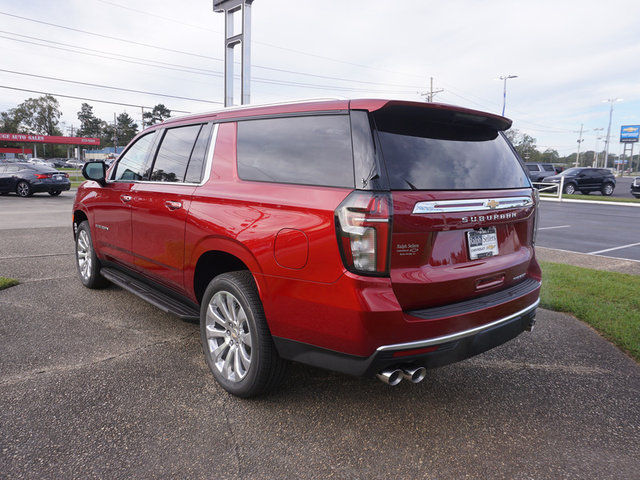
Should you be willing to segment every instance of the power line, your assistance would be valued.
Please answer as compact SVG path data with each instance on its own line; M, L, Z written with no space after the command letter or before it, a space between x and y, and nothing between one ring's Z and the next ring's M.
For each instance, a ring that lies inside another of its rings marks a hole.
M142 105L138 105L95 99L83 97L66 95L57 93L40 91L36 90L26 89L8 86L0 85L0 88L26 92L35 93L46 95L51 95L57 97L68 98L73 99L84 100L93 102L109 104L132 107L149 109L153 109L154 107ZM173 112L183 113L188 114L193 112L170 109Z
M153 45L135 41L97 33L60 25L17 15L4 12L0 12L0 15L3 15L27 21L77 32L101 38L104 38L137 45L160 50L173 52L210 60L212 59L211 57L199 54L172 49L165 47L160 47Z
M0 72L43 79L56 81L80 85L100 88L127 92L141 94L170 98L207 103L221 104L222 102L192 98L166 94L162 94L151 92L110 86L64 79L53 77L9 70L4 69L0 69Z
M4 12L0 12L0 15L5 15L23 20L37 23L81 33L98 37L150 48L203 58L210 60L223 62L223 60L219 58L173 49L167 48L126 39L92 32L34 19ZM357 80L352 80L343 78L326 76L275 68L255 65L256 68L300 75L343 81L404 88L422 88L414 85L407 85L389 84ZM389 73L398 73L385 70ZM341 62L345 64L350 62Z
M1 35L0 38L4 38L10 40L25 43L87 55L121 61L125 61L121 59L95 54L90 54L74 50L70 50L45 44L49 43L79 50L84 50L106 55L112 55L139 61L127 61L129 63L158 67L163 66L167 69L192 73L202 73L212 75L218 77L222 76L222 72L183 65L179 65L138 57L131 56L73 45L68 44L17 33L0 30L0 33L22 37L44 43L37 43ZM414 85L392 84L359 80L353 80L344 78L300 72L272 67L266 67L258 65L254 65L254 67L266 70L303 76L363 84L404 88L422 88ZM142 62L150 62L160 64L158 65L151 65ZM222 61L223 60L213 57L209 59Z
M382 90L341 86L322 85L288 81L271 79L260 77L252 77L254 82L279 85L342 92L367 92L391 94L400 94L413 93L410 91L400 91ZM222 77L222 72L199 69L201 71L196 71L188 70L193 67L176 68L160 65L147 64L147 63L110 57L91 53L86 53L59 47L6 37L0 35L0 38L6 38L10 40L37 45L74 53L130 63L183 72L202 75L218 77ZM208 100L196 100L206 102ZM149 60L151 63L156 61ZM82 47L73 47L77 49Z
M382 72L396 74L400 73L406 76L413 76L417 78L421 78L420 75L406 73L388 70L361 64L340 60L330 57L323 56L286 47L283 47L260 41L253 39L253 43L262 45L279 50L287 51L314 58L317 58L343 64ZM216 30L210 29L197 25L179 21L175 19L136 9L113 2L105 0L95 0L97 1L106 4L138 13L144 15L150 16L186 26L222 35L224 34Z

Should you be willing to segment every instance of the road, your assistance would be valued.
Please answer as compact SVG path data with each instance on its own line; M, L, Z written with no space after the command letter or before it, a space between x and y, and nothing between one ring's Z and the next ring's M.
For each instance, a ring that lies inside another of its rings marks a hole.
M640 261L640 207L565 202L541 201L540 222L537 240L538 246L564 250Z
M630 193L631 185L635 177L616 177L616 186L612 196L622 198L636 198ZM594 198L598 196L598 193L594 193Z
M549 479L568 478L633 479L640 470L640 367L582 323L566 315L540 310L535 330L476 358L430 371L425 382L389 387L374 379L354 378L293 364L279 392L251 401L234 398L218 387L203 361L197 326L163 313L121 289L86 290L76 278L70 224L71 195L63 193L61 197L0 197L0 274L20 279L21 284L0 293L0 478L73 478L360 479Z

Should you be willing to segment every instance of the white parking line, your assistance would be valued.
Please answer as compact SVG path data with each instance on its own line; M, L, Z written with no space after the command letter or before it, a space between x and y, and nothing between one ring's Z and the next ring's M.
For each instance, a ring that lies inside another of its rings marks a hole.
M616 247L611 248L598 251L590 252L587 254L593 255L597 255L599 254L617 250L633 247L638 246L640 246L640 242L632 244L630 244L622 246Z
M562 225L560 226L543 227L539 227L538 230L547 230L551 229L568 228L572 226L570 225Z

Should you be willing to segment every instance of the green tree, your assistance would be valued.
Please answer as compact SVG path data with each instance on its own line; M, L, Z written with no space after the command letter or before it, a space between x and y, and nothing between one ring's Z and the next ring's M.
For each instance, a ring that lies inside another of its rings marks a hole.
M77 131L77 135L81 137L101 137L103 132L104 122L93 114L93 107L87 103L82 103L81 110L77 114L78 119L80 122L80 127Z
M36 98L30 98L18 106L15 110L16 116L20 121L20 128L22 132L33 134L53 136L61 135L62 133L58 127L60 118L62 114L60 110L59 103L56 98L50 95L46 95Z
M162 104L157 104L151 112L145 112L143 115L143 122L144 126L150 126L161 122L171 117L171 111Z
M541 161L547 163L558 163L560 159L559 153L554 149L548 148L542 153L541 157Z
M118 115L116 120L117 124L118 140L118 145L123 146L129 143L138 132L138 126L135 122L133 118L125 112Z
M21 119L19 116L16 108L14 108L4 112L0 112L0 132L5 133L25 133L20 130Z
M529 162L535 162L540 161L542 155L536 148L536 139L531 136L516 129L511 129L506 132L506 135L522 159Z

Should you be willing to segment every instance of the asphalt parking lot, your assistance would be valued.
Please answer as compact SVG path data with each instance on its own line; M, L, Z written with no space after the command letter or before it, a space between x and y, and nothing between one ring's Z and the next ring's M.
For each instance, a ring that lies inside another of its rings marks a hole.
M0 478L51 478L384 479L556 479L561 478L636 479L640 465L640 366L581 322L569 316L540 309L535 330L485 354L457 364L430 371L425 382L389 387L374 379L353 378L293 364L279 392L257 400L238 400L219 388L206 368L200 347L198 326L164 313L114 286L98 292L84 289L76 279L70 223L71 193L56 197L0 197L0 275L18 278L21 284L0 293Z

